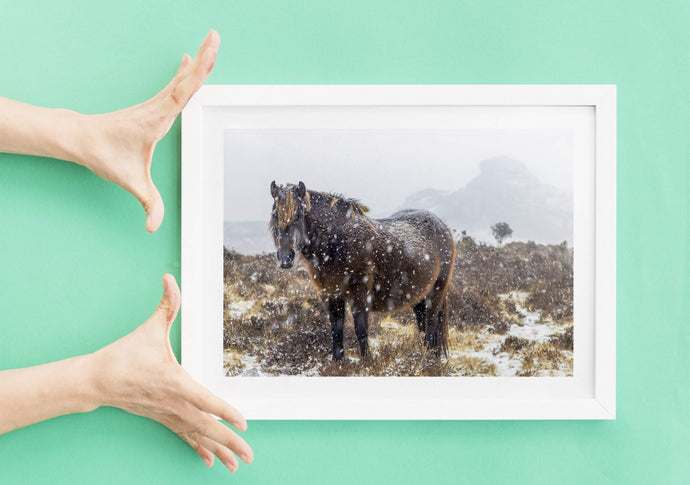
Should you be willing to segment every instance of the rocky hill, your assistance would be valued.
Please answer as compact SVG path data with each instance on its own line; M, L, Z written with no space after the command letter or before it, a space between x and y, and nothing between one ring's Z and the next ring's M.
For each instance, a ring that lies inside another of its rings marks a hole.
M423 190L408 197L401 208L420 208L430 210L441 217L452 227L459 231L465 230L469 233L488 241L492 239L487 228L499 221L507 222L514 230L513 239L523 241L534 241L549 244L556 244L566 240L572 246L573 234L573 207L572 194L543 183L521 162L503 157L483 161L480 165L480 174L464 187L454 192L446 192L430 189Z

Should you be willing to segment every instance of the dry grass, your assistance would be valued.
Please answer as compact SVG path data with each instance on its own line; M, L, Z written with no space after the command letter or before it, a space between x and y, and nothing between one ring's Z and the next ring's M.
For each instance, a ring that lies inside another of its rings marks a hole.
M568 366L572 370L572 357L569 359L553 345L549 343L540 343L536 344L531 344L522 355L522 368L518 373L519 376L534 376L557 375L561 370L563 366Z
M224 332L225 368L228 375L410 376L485 376L505 374L506 370L497 363L500 358L520 364L512 373L519 375L572 375L572 251L564 246L545 246L532 243L511 243L499 248L479 244L465 236L458 244L458 255L449 297L449 358L438 357L425 349L411 310L388 316L371 313L369 334L372 357L362 362L349 311L346 318L344 338L345 358L338 362L331 360L332 342L327 314L305 271L299 264L289 271L278 269L274 255L244 255L224 250ZM502 296L511 291L518 291L525 295L523 307L541 313L541 319L566 330L543 341L534 341L510 335L511 326L520 325L524 316L513 301Z

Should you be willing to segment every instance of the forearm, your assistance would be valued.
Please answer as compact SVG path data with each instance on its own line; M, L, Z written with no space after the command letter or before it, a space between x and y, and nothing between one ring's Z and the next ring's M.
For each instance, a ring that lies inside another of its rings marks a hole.
M99 406L93 375L92 354L27 368L0 371L0 434L55 417L67 414L91 411Z
M90 156L89 150L92 128L88 115L79 114L71 110L43 108L0 97L0 152L12 153L47 157L70 161L83 165Z

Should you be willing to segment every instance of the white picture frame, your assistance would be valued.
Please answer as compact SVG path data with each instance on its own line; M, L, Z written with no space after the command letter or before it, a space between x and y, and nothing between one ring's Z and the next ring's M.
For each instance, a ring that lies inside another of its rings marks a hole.
M615 419L616 407L616 87L612 85L268 85L214 85L202 87L189 102L182 115L182 206L181 210L182 366L199 382L235 406L249 419ZM452 107L473 110L472 122L479 126L491 126L493 113L506 112L499 117L508 125L521 126L520 113L527 107L540 107L539 112L554 113L566 107L590 107L594 118L582 128L591 149L584 149L575 163L575 364L573 377L224 377L222 367L223 285L222 252L223 131L229 127L274 129L289 126L312 126L316 120L308 114L318 112L323 119L344 127L407 126L405 121L427 119L441 127L453 122ZM376 116L394 107L401 116Z

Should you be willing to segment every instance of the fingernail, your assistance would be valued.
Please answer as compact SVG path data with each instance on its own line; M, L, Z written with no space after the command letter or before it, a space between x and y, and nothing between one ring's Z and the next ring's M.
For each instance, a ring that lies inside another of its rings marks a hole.
M213 462L211 457L206 456L206 457L203 458L204 463L206 464L207 468L211 468Z

